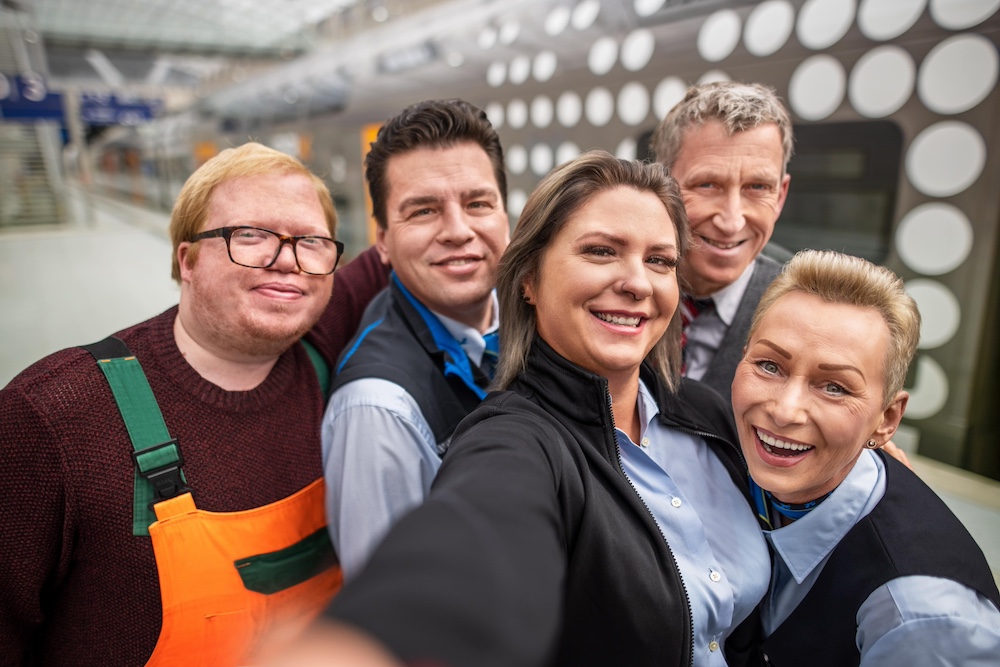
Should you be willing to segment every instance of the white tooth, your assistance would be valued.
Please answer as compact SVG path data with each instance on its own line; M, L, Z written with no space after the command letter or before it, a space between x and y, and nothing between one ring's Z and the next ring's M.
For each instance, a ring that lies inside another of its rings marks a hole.
M601 319L610 323L621 325L636 327L640 323L640 318L634 317L621 317L602 313L598 313L597 316Z
M761 432L757 430L757 434L761 441L772 448L774 447L794 451L805 451L813 448L808 445L785 442Z

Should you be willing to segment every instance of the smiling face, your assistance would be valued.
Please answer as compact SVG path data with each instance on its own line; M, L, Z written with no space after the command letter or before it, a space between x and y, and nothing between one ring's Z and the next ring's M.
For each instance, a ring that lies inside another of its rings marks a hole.
M868 440L874 438L879 446L888 442L899 423L908 397L903 391L884 407L884 362L889 343L889 329L876 309L827 302L817 296L794 290L780 297L766 312L757 329L752 333L743 359L738 366L732 388L732 400L742 449L754 481L785 503L806 503L834 490L847 476Z
M200 246L195 260L188 255L195 244L180 242L177 253L181 278L180 318L184 329L202 347L227 357L266 357L281 354L315 324L330 300L334 275L319 276L300 273L290 246L284 245L275 263L266 269L244 267L229 261L225 239L209 238L197 242ZM203 231L226 226L255 226L287 235L312 235L329 236L330 231L314 185L305 175L279 173L235 178L221 183L212 194Z
M551 240L541 257L537 276L524 286L525 295L535 307L538 333L558 353L575 364L615 382L635 382L640 364L665 331L679 299L676 269L678 254L676 232L664 205L656 195L623 186L598 193L568 219Z
M377 247L384 261L389 261L403 285L429 309L482 331L489 323L491 316L491 292L495 284L497 264L509 241L509 225L491 162L483 149L474 143L464 143L447 148L421 148L391 157L387 167L387 226L377 233Z
M780 129L773 123L729 135L722 122L713 120L687 129L671 174L679 183L689 219L694 242L684 261L683 272L695 296L708 296L733 283L756 258L769 240L786 198L790 177L783 173L783 150Z

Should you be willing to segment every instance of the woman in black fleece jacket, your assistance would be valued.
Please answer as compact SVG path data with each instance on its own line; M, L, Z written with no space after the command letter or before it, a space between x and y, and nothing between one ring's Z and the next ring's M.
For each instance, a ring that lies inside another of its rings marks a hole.
M676 267L687 245L686 217L676 184L660 166L625 161L593 151L553 171L530 197L498 274L502 352L495 392L460 424L428 500L395 527L357 579L344 588L329 610L339 635L316 635L317 664L363 664L348 648L351 639L391 664L468 666L591 665L738 665L757 621L753 610L766 588L770 563L747 497L745 469L727 405L714 391L696 382L679 379L680 329L674 314L679 296ZM305 664L301 655L289 658L290 664Z

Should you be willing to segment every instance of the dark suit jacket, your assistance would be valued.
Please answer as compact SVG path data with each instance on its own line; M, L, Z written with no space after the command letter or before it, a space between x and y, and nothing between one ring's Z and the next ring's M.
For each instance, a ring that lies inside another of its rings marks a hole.
M781 271L782 264L763 255L759 255L755 262L755 267L747 287L733 320L716 354L701 381L707 384L717 391L729 402L731 398L731 387L736 367L742 356L753 314L765 290Z

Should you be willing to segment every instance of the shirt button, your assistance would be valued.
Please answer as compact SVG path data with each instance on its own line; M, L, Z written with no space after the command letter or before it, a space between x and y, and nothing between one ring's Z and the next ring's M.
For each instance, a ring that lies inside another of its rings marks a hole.
M640 446L644 447L648 447L650 443L649 438L647 437L643 437L640 442Z
M718 582L722 579L721 574L715 571L710 572L710 579L714 582Z
M712 652L719 650L720 646L718 642L713 640L709 644L709 650Z
M675 508L679 508L682 504L682 502L680 498L674 497L671 501L671 505Z

